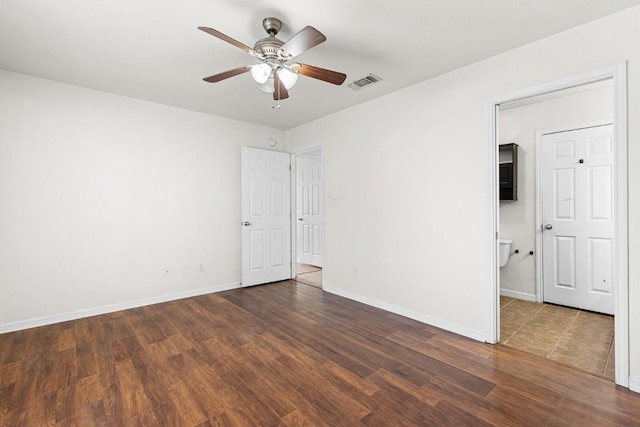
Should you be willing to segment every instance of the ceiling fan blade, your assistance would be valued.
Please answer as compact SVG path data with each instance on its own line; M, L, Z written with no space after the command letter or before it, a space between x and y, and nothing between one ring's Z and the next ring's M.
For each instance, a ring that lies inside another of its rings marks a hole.
M337 85L341 85L346 79L346 74L322 68L314 66L303 64L293 64L292 67L296 72L303 75Z
M257 58L262 59L264 57L250 47L212 28L199 26L201 27L197 28L211 35L229 43L241 49L247 53Z
M307 26L288 40L281 48L285 57L292 58L313 47L325 41L327 39L323 34L313 27Z
M275 73L274 76L274 86L273 99L276 101L286 99L290 96L289 95L288 91L279 77L277 73Z
M229 70L210 76L203 78L203 80L210 83L214 83L249 71L251 67L249 66L244 66Z

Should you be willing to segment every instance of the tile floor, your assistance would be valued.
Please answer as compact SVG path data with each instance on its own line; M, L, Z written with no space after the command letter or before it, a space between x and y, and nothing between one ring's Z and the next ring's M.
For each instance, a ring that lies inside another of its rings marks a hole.
M322 288L322 269L318 267L306 264L297 263L297 272L296 281L319 288Z
M606 315L550 304L533 302L501 296L501 344L524 350L613 380L614 376L614 331L613 316Z

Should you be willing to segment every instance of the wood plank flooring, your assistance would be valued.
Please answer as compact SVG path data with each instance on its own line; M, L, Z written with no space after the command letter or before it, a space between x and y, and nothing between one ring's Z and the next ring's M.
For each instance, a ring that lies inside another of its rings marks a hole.
M214 426L218 425L397 426L484 426L488 425L557 426L640 426L640 396L605 380L511 348L482 344L406 318L348 300L293 281L288 281L187 299L0 335L0 426L74 425L79 426Z

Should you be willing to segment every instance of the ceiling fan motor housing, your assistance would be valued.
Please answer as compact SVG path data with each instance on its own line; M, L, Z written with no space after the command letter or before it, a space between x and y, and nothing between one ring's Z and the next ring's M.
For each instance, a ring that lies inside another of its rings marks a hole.
M275 37L282 28L282 23L278 18L272 17L268 17L263 20L263 27L270 36L259 40L258 40L254 46L254 50L268 59L278 57L278 53L280 49L284 44L284 42Z
M275 37L276 36L271 35L271 36L258 40L254 46L254 50L260 54L268 58L271 57L277 57L280 49L284 42Z

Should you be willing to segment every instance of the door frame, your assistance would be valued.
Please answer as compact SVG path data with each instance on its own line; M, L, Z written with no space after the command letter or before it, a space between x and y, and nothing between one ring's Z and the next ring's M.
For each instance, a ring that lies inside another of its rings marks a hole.
M542 197L543 196L542 185L543 160L542 155L542 140L544 135L571 131L610 125L616 122L612 119L606 119L593 122L570 125L565 125L552 128L536 130L536 178L535 176L536 184L535 205L536 213L536 231L535 246L536 250L535 259L536 264L535 269L536 275L535 279L536 291L536 302L542 303L544 299L543 274L543 264L542 259L543 255L542 234L540 226L543 222ZM616 166L614 163L614 172Z
M291 278L294 279L297 275L297 244L298 240L297 231L297 222L293 217L297 209L297 165L296 161L298 155L314 151L320 150L320 164L321 172L320 195L322 200L321 212L323 220L322 228L320 237L321 241L321 250L323 262L323 272L326 266L325 247L325 204L326 200L324 192L325 185L324 148L324 141L319 143L308 145L289 151L291 158L291 204L292 208L291 213L291 261L292 265L291 272Z
M629 388L629 323L628 248L628 206L627 125L628 120L627 103L627 62L623 61L612 65L550 81L493 97L488 100L489 139L489 179L490 183L489 220L487 244L491 262L489 284L489 316L488 322L490 326L487 342L498 343L500 331L500 300L499 249L497 242L499 236L498 157L498 131L499 105L603 80L612 79L614 92L614 159L615 175L614 198L615 220L614 232L616 243L614 248L615 306L614 326L615 340L615 384Z

